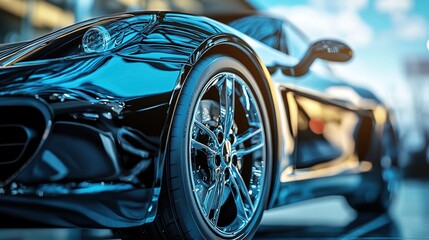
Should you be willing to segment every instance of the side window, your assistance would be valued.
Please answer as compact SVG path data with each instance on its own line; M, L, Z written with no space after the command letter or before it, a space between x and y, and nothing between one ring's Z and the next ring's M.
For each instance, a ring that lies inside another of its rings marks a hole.
M310 43L307 39L296 27L286 20L268 16L258 15L251 15L236 20L229 23L228 25L249 36L261 42L298 60L301 60L308 50ZM312 66L313 70L317 68L319 72L331 74L331 71L328 65L325 61L316 61Z
M309 44L304 35L290 23L284 20L268 16L252 15L234 21L228 24L232 27L257 40L264 43L269 46L284 53L294 57L297 59L301 59L307 51Z
M228 24L232 27L249 36L271 47L287 54L287 50L285 42L284 30L282 28L283 23L281 20L265 16L249 16L236 20Z
M292 25L290 23L284 22L283 27L285 33L287 48L288 46L288 54L296 58L297 59L301 59L305 54L309 46L309 43L301 33Z
M308 49L310 45L309 41L295 26L285 21L283 26L286 38L286 42L288 49L288 54L299 60L303 58ZM327 61L316 61L312 64L312 68L320 73L327 74L332 74L332 72Z

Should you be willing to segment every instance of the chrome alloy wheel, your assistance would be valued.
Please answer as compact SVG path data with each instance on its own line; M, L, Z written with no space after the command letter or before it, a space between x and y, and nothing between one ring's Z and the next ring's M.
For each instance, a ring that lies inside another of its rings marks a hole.
M201 214L210 227L218 234L223 237L233 237L240 233L249 223L256 211L262 196L263 188L267 186L265 182L266 160L266 149L264 129L257 100L249 87L241 77L233 73L227 72L220 72L210 79L199 97L193 114L189 141L190 173L193 192Z

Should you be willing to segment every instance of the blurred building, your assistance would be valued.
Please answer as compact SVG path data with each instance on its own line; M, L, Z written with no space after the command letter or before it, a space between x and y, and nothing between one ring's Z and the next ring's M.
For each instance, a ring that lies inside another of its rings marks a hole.
M218 0L214 1L202 0L0 0L0 43L14 42L28 40L55 30L89 18L113 13L142 10L167 10L185 12L197 14L209 14L230 12L253 11L254 8L244 0Z

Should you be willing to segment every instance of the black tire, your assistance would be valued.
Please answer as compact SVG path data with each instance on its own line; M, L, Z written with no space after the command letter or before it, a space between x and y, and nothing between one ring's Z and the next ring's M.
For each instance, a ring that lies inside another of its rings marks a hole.
M391 205L394 194L389 187L389 183L388 183L381 179L373 180L372 179L372 183L367 184L378 185L376 196L373 198L367 199L363 197L366 194L363 192L358 196L353 196L346 198L350 206L359 213L364 213L368 212L375 213L383 213L387 211ZM372 191L373 189L370 190L366 189L366 191ZM379 178L379 176L371 178Z
M169 142L169 154L166 160L163 184L158 211L155 221L141 227L123 230L121 234L123 238L138 239L143 236L149 239L244 239L251 238L256 231L267 203L272 169L272 143L268 115L263 97L255 79L247 68L237 60L228 56L218 54L203 59L193 68L181 91L174 116ZM250 94L257 109L254 114L260 116L251 118L260 119L261 129L256 135L247 140L237 129L246 124L241 115L234 113L241 111L239 107L246 95ZM212 123L208 121L203 125L217 134L217 142L199 125L203 123L202 108L207 109L214 120L218 111L218 123ZM221 101L226 103L228 111L232 113L233 123L227 113L222 116L222 111L215 108L217 102L220 106ZM215 154L204 148L197 148L204 137L208 138L205 145L221 153ZM255 148L254 152L248 153L242 149L247 147L244 142L240 144L241 139L251 146L247 149ZM259 169L262 173L254 180L256 174L254 166L264 164ZM257 191L247 190L248 196L244 194L245 190L255 187L256 182L261 189ZM229 105L228 101L237 97L241 90L240 100ZM247 143L254 139L264 142L262 147L253 143ZM213 98L212 88L219 91L219 99ZM245 166L251 164L250 181ZM246 217L244 225L240 226L238 218ZM225 99L220 100L225 88ZM230 80L232 84L232 91L228 86ZM206 190L201 187L208 185ZM235 211L236 216L230 214ZM236 86L242 87L236 90ZM231 133L227 137L225 133ZM204 161L208 161L206 167ZM247 188L243 188L243 182Z
M350 206L358 212L369 212L384 213L388 210L397 192L400 178L401 178L398 165L398 160L397 143L393 129L389 123L385 127L385 132L382 138L382 156L381 161L377 169L364 178L364 184L367 186L377 186L377 188L372 188L362 187L361 189L368 191L376 191L375 197L365 197L365 191L358 195L348 197L347 199Z

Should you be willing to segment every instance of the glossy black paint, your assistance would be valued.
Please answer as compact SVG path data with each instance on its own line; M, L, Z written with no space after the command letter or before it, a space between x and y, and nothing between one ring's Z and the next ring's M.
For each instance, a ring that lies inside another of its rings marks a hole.
M295 66L299 60L259 42L223 24L208 18L177 13L139 12L90 20L33 41L0 49L0 115L0 126L3 130L11 124L4 120L6 115L12 119L34 118L19 108L19 102L31 102L50 113L44 120L49 123L41 131L24 122L22 126L36 132L43 132L44 141L40 141L37 151L32 149L32 157L22 158L18 168L6 167L1 169L0 212L62 226L107 227L114 228L136 226L153 220L156 211L171 120L181 88L193 66L203 57L215 53L225 53L237 58L252 70L265 97L273 131L275 159L270 207L328 194L352 194L356 189L379 187L366 184L361 174L372 174L380 168L379 163L382 156L379 143L389 116L387 111L376 97L366 90L352 86L312 69L305 75L293 78L281 70L288 66ZM120 40L118 46L100 53L83 53L79 41L88 28L99 25L116 29L119 34L114 37ZM347 146L339 144L334 138L327 139L310 126L311 121L327 126L331 124L348 142ZM0 150L10 145L12 140L1 137ZM338 95L335 90L345 90L352 94ZM320 146L325 152L310 152ZM343 128L337 123L349 119ZM0 162L4 166L9 166L7 162ZM331 116L325 112L338 113ZM10 111L10 105L17 106Z

